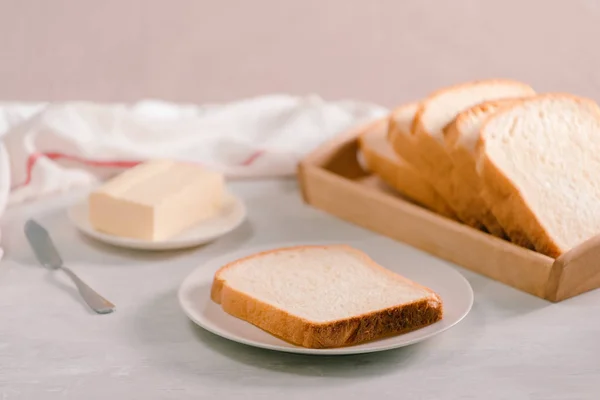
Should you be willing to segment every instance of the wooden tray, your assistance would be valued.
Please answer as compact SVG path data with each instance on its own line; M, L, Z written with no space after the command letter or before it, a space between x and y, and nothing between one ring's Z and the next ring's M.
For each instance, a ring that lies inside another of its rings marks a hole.
M358 135L366 131L386 129L388 123L384 120L380 120L342 135L313 152L300 163L298 177L305 202L342 219L410 245L495 280L553 302L557 302L600 287L600 237L595 237L555 259L518 246L437 214L410 202L396 194L363 168L359 160Z

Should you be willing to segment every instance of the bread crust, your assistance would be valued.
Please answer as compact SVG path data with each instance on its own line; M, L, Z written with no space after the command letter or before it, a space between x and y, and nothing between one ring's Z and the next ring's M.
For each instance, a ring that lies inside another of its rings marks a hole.
M388 130L387 139L395 153L400 157L412 165L416 170L421 171L424 161L420 153L420 149L417 148L417 144L410 132L406 132L403 127L399 126L396 122L394 115L401 111L402 106L393 111L390 116L388 126ZM445 204L445 210L443 215L454 220L459 220L455 210L448 202L443 193L438 190L438 187L431 182L431 177L427 174L419 173L433 188L440 198L442 198Z
M394 113L391 114L388 132L388 140L394 150L398 155L412 164L433 187L436 192L443 198L451 211L451 218L464 223L470 226L480 230L484 228L480 222L471 218L463 212L461 212L452 202L453 185L449 179L438 179L437 172L441 170L450 170L453 166L450 158L435 140L422 135L418 136L410 132L404 132L395 122ZM422 154L429 154L426 158Z
M494 218L489 213L473 212L469 205L465 206L461 193L463 187L451 178L455 165L446 148L444 137L438 138L428 131L424 123L429 104L444 94L467 89L481 84L492 85L512 85L516 87L530 88L527 84L515 80L499 78L473 81L450 86L434 91L421 102L414 118L410 135L413 143L412 151L421 155L418 159L419 164L415 164L428 180L447 202L462 222L476 229L491 233L504 238L503 232L498 225L489 220ZM394 144L394 149L399 149L399 145Z
M424 115L427 110L427 106L428 102L447 92L455 91L467 88L481 84L500 85L507 84L519 86L526 88L530 87L526 83L511 79L503 78L495 78L491 79L483 79L460 83L444 87L434 91L421 102L419 108L416 113L411 130L412 135L416 135L422 133L429 135L426 128L424 127L423 120Z
M495 166L493 162L486 157L481 162L481 176L483 181L483 185L480 195L489 206L491 211L501 224L512 243L534 251L535 247L528 233L527 225L532 223L531 219L532 215L522 196L512 185L507 177Z
M452 158L455 164L455 168L452 172L451 178L457 188L457 193L455 203L455 207L461 207L465 212L469 212L475 221L480 221L486 231L495 236L504 239L508 238L505 230L491 211L491 206L481 194L481 179L477 173L466 172L468 168L472 167L470 156L464 149L459 148L452 151Z
M476 170L475 154L464 146L461 142L464 126L470 118L475 118L478 114L495 112L501 108L511 104L517 99L509 99L486 102L482 103L458 114L454 121L444 129L446 148L454 164L450 177L456 189L455 194L455 206L473 215L474 219L481 222L488 232L497 237L504 239L510 238L492 211L492 204L488 202L486 194L482 194L482 180Z
M370 138L376 136L381 136L387 145L386 132L370 131L362 134L359 138L360 149L363 155L368 168L380 178L381 180L407 198L439 214L450 218L454 218L454 213L445 201L425 179L418 172L412 165L401 159L394 153L390 146L390 152L393 154L388 155L370 145Z
M211 299L222 306L223 310L231 315L246 321L276 336L293 344L309 348L328 348L349 346L393 335L401 334L433 324L443 318L443 304L441 298L433 291L388 270L379 265L362 252L346 245L305 245L276 249L262 252L239 259L222 267L216 272L211 290ZM363 259L369 267L385 273L394 279L403 281L419 287L430 293L430 297L414 302L350 318L323 323L308 321L232 288L222 276L224 270L231 268L242 262L271 253L290 251L300 251L311 248L338 249L353 253Z
M515 186L510 179L502 170L486 153L486 127L495 118L500 118L511 110L524 104L550 98L569 98L581 104L585 103L597 110L597 116L600 120L600 109L593 100L569 94L559 93L548 93L520 100L507 107L501 109L484 123L482 127L479 141L476 150L480 165L480 171L490 203L494 205L493 212L506 229L513 242L522 246L535 249L539 253L555 258L569 249L561 249L545 229L542 222L528 204L524 196Z

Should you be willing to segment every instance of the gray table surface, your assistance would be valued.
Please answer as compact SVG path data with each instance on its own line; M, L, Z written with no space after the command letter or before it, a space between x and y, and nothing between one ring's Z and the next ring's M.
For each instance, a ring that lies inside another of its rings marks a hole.
M81 195L69 194L12 209L3 217L2 232L6 255L0 266L0 399L210 399L259 398L312 399L324 398L363 399L372 394L385 398L428 399L599 399L600 391L600 290L557 304L551 304L459 268L475 290L475 306L463 322L437 337L416 345L387 352L355 356L327 357L294 355L256 349L219 338L198 328L182 314L175 295L183 278L206 259L249 245L261 245L284 241L363 241L379 251L397 252L399 257L426 264L430 256L322 213L303 204L294 180L231 183L231 189L245 199L249 212L247 222L236 231L204 247L186 251L163 253L144 253L110 247L83 237L69 224L64 207ZM21 231L24 219L33 215L50 230L67 263L101 293L118 305L118 312L104 316L92 315L84 306L70 283L61 276L51 274L37 265Z

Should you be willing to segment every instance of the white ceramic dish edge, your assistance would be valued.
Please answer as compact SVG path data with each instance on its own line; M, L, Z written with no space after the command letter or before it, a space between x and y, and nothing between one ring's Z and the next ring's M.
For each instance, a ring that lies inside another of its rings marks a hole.
M228 193L221 213L217 216L201 222L172 238L162 241L148 241L119 237L97 231L90 224L88 218L88 206L87 197L69 208L68 215L71 222L78 230L87 236L99 241L115 246L143 250L172 250L189 248L208 243L232 231L241 225L246 218L247 210L242 200Z
M183 280L178 292L178 300L183 311L188 318L202 328L214 334L235 342L263 349L300 354L323 355L340 355L359 354L389 350L414 344L426 340L447 330L456 325L466 317L472 308L474 296L471 286L466 279L456 270L442 261L435 259L435 263L440 264L434 268L437 272L431 276L437 276L439 280L450 279L458 293L460 309L451 309L454 303L443 290L439 290L439 284L433 285L425 279L418 279L394 268L398 272L417 282L430 287L438 292L444 302L445 315L443 320L431 325L409 333L353 346L339 348L315 349L299 347L276 338L268 333L253 325L229 315L222 310L220 306L210 301L210 286L215 271L223 265L243 256L270 249L300 245L314 245L335 244L331 242L321 242L319 243L278 243L273 245L248 248L223 256L212 259L197 268ZM232 329L224 329L205 318L207 313L216 315L223 320L225 325L236 325L245 331L253 331L252 335L265 338L262 340L250 339ZM205 284L202 290L197 290L199 282Z

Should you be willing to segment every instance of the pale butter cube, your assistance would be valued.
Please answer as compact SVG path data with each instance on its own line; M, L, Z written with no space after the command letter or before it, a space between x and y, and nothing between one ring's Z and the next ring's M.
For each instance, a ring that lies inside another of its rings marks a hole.
M223 175L194 164L164 160L156 160L143 163L122 173L91 193L89 197L89 221L96 230L117 236L154 241L167 239L204 220L217 214L222 206L225 190Z

